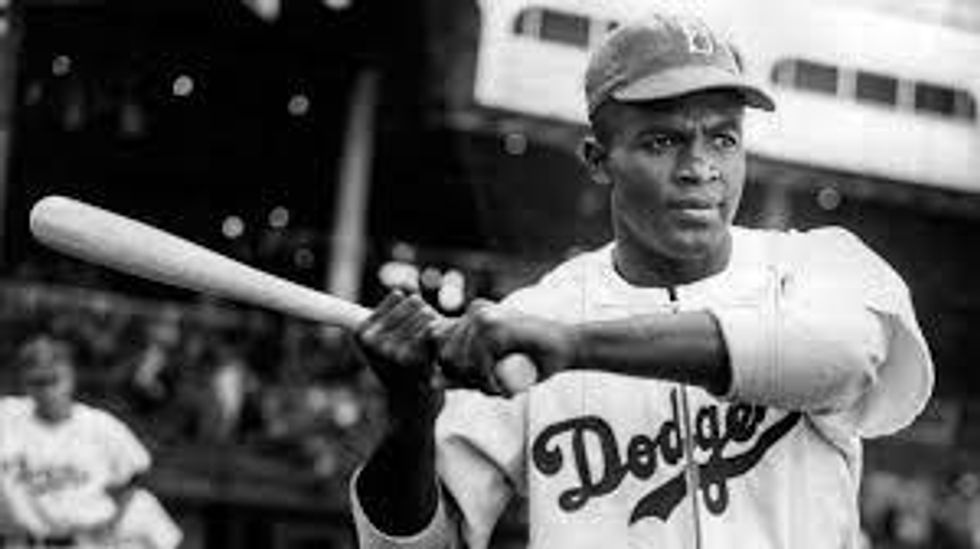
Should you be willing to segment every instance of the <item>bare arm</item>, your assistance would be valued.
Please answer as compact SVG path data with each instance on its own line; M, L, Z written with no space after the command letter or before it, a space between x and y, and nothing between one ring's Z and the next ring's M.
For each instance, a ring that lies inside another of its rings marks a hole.
M724 393L730 385L731 374L726 347L719 327L713 316L706 312L684 312L673 314L652 314L611 321L591 322L570 325L520 313L504 307L483 303L476 306L454 326L453 332L440 349L440 359L447 373L463 380L480 379L472 370L489 371L496 360L510 352L525 352L534 360L543 379L563 370L588 369L672 381L701 386L715 393ZM480 387L492 391L495 387Z
M572 328L573 338L577 342L574 357L566 369L586 368L635 376L668 380L702 387L715 394L723 394L728 391L732 376L726 345L715 318L708 312L683 312L674 314L655 314L621 320L587 323Z
M390 535L408 535L419 532L432 520L438 505L439 495L435 467L434 422L442 403L442 393L432 384L433 366L433 351L430 338L430 324L439 316L417 296L405 296L395 293L388 296L358 331L355 339L362 356L381 381L387 396L389 423L383 439L359 474L355 491L365 513L375 527Z
M438 505L439 496L435 464L435 447L432 421L423 410L432 405L420 404L391 410L391 415L396 416L392 421L383 439L358 476L356 490L363 509L374 525L383 532L395 536L407 536L423 530L433 519Z
M104 521L95 525L88 529L88 533L93 534L98 538L112 539L118 525L127 512L130 502L135 494L144 484L146 472L132 476L126 483L107 486L105 490L115 503L115 510L114 514Z
M619 320L565 324L518 312L505 306L487 305L470 311L458 324L440 351L441 363L462 372L475 369L485 371L498 357L515 352L527 353L536 363L542 379L564 370L588 369L677 382L699 386L716 394L743 398L748 402L801 410L826 411L843 409L857 401L874 381L876 366L882 362L887 342L881 318L860 304L786 303L778 309L757 308L711 311L690 311L639 315Z

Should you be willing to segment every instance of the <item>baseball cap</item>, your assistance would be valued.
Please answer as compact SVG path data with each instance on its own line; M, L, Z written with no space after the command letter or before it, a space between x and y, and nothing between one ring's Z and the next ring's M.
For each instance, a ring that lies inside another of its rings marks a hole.
M693 15L658 13L625 24L612 31L591 55L585 77L585 89L588 111L591 115L598 106L611 99L623 102L636 102L672 98L699 91L718 89L731 89L740 93L748 106L770 111L775 110L775 103L767 93L746 78L736 53L730 44L718 38L705 22Z

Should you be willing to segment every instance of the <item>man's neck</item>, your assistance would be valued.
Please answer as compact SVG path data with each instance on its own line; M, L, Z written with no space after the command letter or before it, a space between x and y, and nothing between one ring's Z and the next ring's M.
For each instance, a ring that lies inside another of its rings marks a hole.
M71 419L73 406L66 406L68 407L53 409L47 409L35 408L35 415L42 423L53 426L61 424Z
M693 283L717 274L727 267L731 254L731 239L729 238L725 245L713 253L683 258L673 258L618 241L613 251L613 260L616 271L622 278L634 286L666 288Z

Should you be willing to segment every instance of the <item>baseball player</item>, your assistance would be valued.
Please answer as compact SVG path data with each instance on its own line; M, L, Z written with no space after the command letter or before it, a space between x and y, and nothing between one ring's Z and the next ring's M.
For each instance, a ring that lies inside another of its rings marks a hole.
M858 502L863 439L891 433L913 421L932 392L934 370L903 279L852 233L833 227L804 232L754 230L731 225L745 181L746 159L742 130L746 108L773 110L773 99L743 76L731 47L697 18L658 14L617 28L591 56L584 84L593 136L584 143L583 154L595 182L610 186L614 242L561 264L539 282L508 297L502 304L475 307L447 330L419 297L390 294L357 333L357 342L387 391L392 420L383 441L352 481L351 496L361 547L487 548L494 525L512 494L527 497L531 548L855 549L860 541ZM513 351L528 354L539 367L539 384L510 398L489 395L493 364ZM437 355L445 373L484 389L441 391L431 380Z
M20 348L16 358L25 395L0 398L0 548L91 547L143 549L173 549L180 541L179 530L166 514L154 507L155 498L140 487L139 480L150 466L150 456L144 447L124 424L109 414L74 400L75 372L71 347L63 341L42 334L29 340ZM147 510L154 515L152 528L147 528ZM127 523L124 533L119 527Z

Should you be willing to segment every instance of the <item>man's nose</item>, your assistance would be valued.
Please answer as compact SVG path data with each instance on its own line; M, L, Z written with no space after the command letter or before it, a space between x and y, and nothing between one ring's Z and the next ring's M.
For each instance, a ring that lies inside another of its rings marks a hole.
M695 184L699 184L716 181L720 176L720 172L703 145L696 142L690 145L681 156L677 170L677 178L679 183L687 185Z

